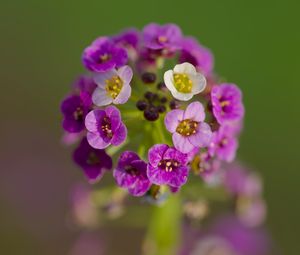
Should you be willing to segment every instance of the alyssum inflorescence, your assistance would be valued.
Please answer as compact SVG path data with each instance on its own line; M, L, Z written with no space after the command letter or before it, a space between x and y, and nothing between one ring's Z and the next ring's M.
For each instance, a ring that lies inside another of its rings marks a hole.
M134 196L156 196L158 191L167 190L175 193L187 182L189 174L193 173L202 177L204 181L210 181L209 177L219 170L222 164L234 160L238 144L238 138L243 122L244 110L241 91L234 83L220 83L213 69L214 64L212 53L194 38L183 36L179 27L173 24L160 25L156 24L149 24L140 32L134 29L129 29L115 36L97 38L84 51L82 57L83 65L90 73L79 78L73 87L71 94L64 99L61 105L63 120L62 125L66 133L63 140L68 143L79 142L73 154L73 159L82 169L89 181L93 183L101 179L105 172L112 169L117 185L125 189ZM113 164L112 155L118 161Z

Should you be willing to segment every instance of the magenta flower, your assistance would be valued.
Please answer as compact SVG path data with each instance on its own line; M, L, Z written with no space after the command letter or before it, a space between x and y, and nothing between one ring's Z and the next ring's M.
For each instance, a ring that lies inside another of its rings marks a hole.
M194 102L189 104L185 111L177 109L171 111L166 115L165 120L165 125L168 131L172 133L172 137L175 148L184 153L187 153L191 151L196 147L204 147L209 145L212 135L212 133L209 125L204 122L205 116L204 108L200 102Z
M86 139L87 138L83 138L78 148L74 151L73 155L73 159L75 163L81 167L88 180L93 183L101 179L105 172L106 171L111 169L112 167L112 161L111 157L106 154L105 150L97 149L94 148L90 146Z
M179 187L186 183L188 174L188 169L187 165L188 161L188 156L174 148L164 144L157 144L149 149L148 155L149 165L148 163L147 175L150 181L155 184L160 185L168 185L174 187Z
M182 232L183 239L182 246L178 255L251 255L262 255L269 254L270 250L270 242L269 237L264 229L260 228L251 228L244 225L235 216L225 215L216 219L206 227L197 228L194 224L183 224L183 234Z
M116 46L114 42L107 37L99 37L89 46L84 50L82 58L84 66L91 71L96 72L104 72L116 68L120 67L126 64L128 60L128 57L125 49Z
M260 177L255 174L251 172L247 171L247 169L235 163L233 164L229 164L225 172L224 173L224 184L228 191L233 194L237 196L238 195L251 196L251 197L260 195L262 191L262 183Z
M242 119L244 115L244 107L242 101L242 94L239 88L234 84L223 83L218 86L213 86L211 93L211 100L213 109L213 113L215 117L220 124L228 123L229 122L238 121Z
M147 164L142 160L139 157L136 153L130 151L126 151L121 154L119 159L118 164L113 174L115 179L117 183L120 187L128 189L129 193L135 196L141 196L145 194L149 189L151 185L146 173L147 171Z
M78 133L84 130L85 127L84 122L86 116L90 110L92 104L90 95L86 92L81 92L80 95L71 95L64 99L61 104L61 111L63 115L63 120L62 125L65 131L72 133Z
M99 149L103 149L107 147L111 144L117 146L124 142L126 138L127 134L127 129L121 120L120 111L116 107L112 106L107 106L104 111L99 109L91 111L86 117L85 120L85 125L88 131L87 135L87 139L90 145L95 148Z
M75 82L73 85L74 90L77 91L82 92L86 92L90 94L91 95L94 91L96 89L97 85L94 81L92 77L85 75L81 75Z
M200 44L198 42L195 38L191 37L187 37L182 40L181 45L181 50L179 60L180 63L188 62L195 66L197 69L199 71L205 75L209 75L212 71L214 66L214 59L212 54L209 49L208 49L204 47Z
M220 219L215 225L212 231L212 235L216 237L222 238L231 248L234 253L232 254L245 255L261 255L266 254L269 247L269 241L267 236L264 230L259 228L250 228L242 224L237 218L228 216Z
M119 46L123 47L127 49L130 48L137 49L140 37L140 35L139 31L133 28L132 28L121 32L121 33L112 37L112 40Z
M217 132L216 130L213 134L211 142L209 146L209 154L212 156L216 156L221 160L228 161L226 162L231 162L234 160L238 146L238 142L235 136L234 135L234 131L228 126L221 126Z
M180 28L174 24L159 25L154 23L151 23L145 27L143 31L144 43L146 47L155 50L164 50L162 49L171 50L175 50L179 48L180 48L180 43L182 38L182 34Z

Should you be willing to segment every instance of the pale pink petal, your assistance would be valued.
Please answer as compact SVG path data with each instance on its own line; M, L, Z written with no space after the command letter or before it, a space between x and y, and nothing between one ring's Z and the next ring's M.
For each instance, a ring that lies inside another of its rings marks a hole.
M100 135L95 133L89 132L87 134L87 139L89 144L94 148L99 149L103 149L109 146L110 144L110 142L105 142Z
M121 79L125 84L129 84L131 81L133 76L133 72L130 66L126 65L127 66L124 66L119 69L118 70L118 74Z
M184 112L185 111L177 109L179 110L173 110L167 113L164 120L166 128L169 132L173 133L175 132L177 127L179 123L179 122L183 120L183 116Z
M212 137L212 132L210 127L207 123L201 122L198 126L197 131L196 133L192 135L188 138L191 144L192 144L196 147L205 147L209 145L211 141Z
M93 110L88 113L85 119L85 125L88 131L93 132L98 132L98 121L106 116L105 111L101 110Z
M92 100L94 104L98 106L102 106L109 105L113 101L112 97L108 95L107 91L105 89L101 88L97 87L99 88L96 88L92 95Z
M188 105L184 113L184 119L188 119L193 120L199 122L203 121L205 118L205 114L203 105L199 102L196 101Z
M175 131L172 136L173 143L176 149L182 152L183 153L187 153L193 150L195 146L192 144L190 142L188 138L183 136L176 132Z

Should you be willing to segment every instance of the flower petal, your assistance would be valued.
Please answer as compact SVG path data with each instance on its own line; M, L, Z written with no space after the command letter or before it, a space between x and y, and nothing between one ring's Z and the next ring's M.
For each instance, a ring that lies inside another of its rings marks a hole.
M179 123L179 122L183 120L184 111L182 110L176 109L178 110L173 110L167 113L164 120L165 125L167 130L172 133L176 132L176 129Z
M127 102L131 94L131 86L128 84L127 84L123 86L119 94L113 101L114 104L123 104Z
M134 184L136 180L137 179L132 178L132 176L121 169L117 168L116 168L113 173L113 175L118 185L119 186L123 188L128 188Z
M129 84L131 81L133 76L133 72L130 66L127 65L122 67L117 71L119 76L122 79L125 84Z
M198 124L197 132L193 135L192 135L188 138L191 144L192 144L196 147L205 147L209 145L211 141L212 137L212 132L210 126L206 123L202 122Z
M89 144L94 148L99 149L103 149L109 146L110 144L110 142L105 142L100 135L95 133L89 132L87 134L87 139Z
M187 164L188 156L187 154L181 152L175 148L172 148L172 147L168 149L167 150L164 155L164 159L172 159L177 161L183 166Z
M115 131L113 138L112 136L111 144L117 146L123 143L125 140L127 136L127 129L125 125L121 122L119 126Z
M94 80L96 84L100 87L105 88L106 84L106 82L105 81L110 79L114 76L119 74L117 73L116 69L111 69L113 70L106 71L108 72L98 73L94 75Z
M114 106L109 106L105 108L106 115L109 117L111 124L111 128L113 132L115 132L116 128L117 130L121 122L121 115L119 109Z
M138 179L132 186L128 188L129 193L134 196L143 196L149 189L151 185L151 183L148 179L144 179L142 180Z
M169 70L165 72L164 75L164 82L167 88L172 92L177 92L177 91L174 85L174 81L173 74L174 74L172 70Z
M186 183L188 174L188 167L186 166L185 166L177 168L175 171L172 171L169 178L168 185L172 186L173 187L179 187Z
M198 73L194 75L190 75L190 79L191 79L193 85L192 89L192 93L195 94L197 94L201 92L205 89L206 85L207 84L206 79L201 73Z
M87 115L85 119L85 125L88 131L93 132L98 132L98 122L106 116L106 115L105 111L101 110L97 109L99 110L94 110L89 112Z
M110 97L105 89L98 87L98 89L97 87L93 93L92 98L93 103L98 106L102 106L109 105L111 102L112 104L113 99Z
M156 167L160 161L162 159L165 152L169 147L168 145L164 144L156 144L150 148L148 152L148 156L149 164Z
M171 93L173 96L175 98L181 101L186 101L190 100L193 96L193 93L183 93L179 92L175 89L176 90L171 91Z
M165 171L160 169L159 168L154 166L150 164L148 164L147 171L147 175L151 183L153 183L157 185L162 185L166 184L166 182L164 174Z
M183 153L187 153L193 150L195 146L192 144L190 142L188 138L183 136L176 132L175 131L172 136L173 143L176 149L182 152Z
M189 119L194 121L201 122L205 119L205 114L203 105L199 102L196 101L188 105L184 113L183 119Z
M181 64L179 64L175 66L173 70L175 74L176 73L189 74L196 74L197 72L195 67L191 64L187 62Z

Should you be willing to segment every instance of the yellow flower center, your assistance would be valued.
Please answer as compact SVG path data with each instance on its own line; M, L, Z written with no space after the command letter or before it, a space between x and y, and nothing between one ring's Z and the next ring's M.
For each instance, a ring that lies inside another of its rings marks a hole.
M118 96L123 86L123 82L120 78L119 76L113 76L112 78L105 81L106 85L105 90L106 88L107 93L114 99Z
M168 41L168 38L165 36L160 36L159 35L158 40L160 43L164 43Z
M186 74L173 74L175 88L178 89L176 90L182 93L190 93L192 90L192 82Z
M107 54L104 54L100 56L99 59L101 63L104 63L110 60L111 59L111 55Z
M225 101L221 101L220 103L221 107L229 106L230 105L230 101L226 100Z
M189 136L196 133L197 128L198 126L198 122L188 119L187 119L180 122L176 129L176 132L184 136Z

